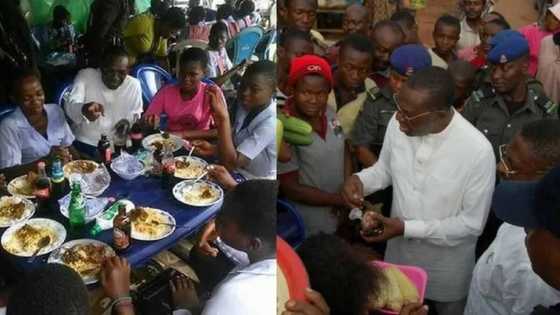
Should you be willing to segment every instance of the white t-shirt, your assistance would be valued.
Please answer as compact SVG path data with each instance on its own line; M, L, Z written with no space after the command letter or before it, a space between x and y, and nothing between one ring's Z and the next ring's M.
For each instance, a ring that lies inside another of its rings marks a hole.
M72 121L71 127L77 140L90 145L96 146L102 134L106 134L111 139L114 133L113 126L122 119L126 119L132 121L135 116L140 116L143 111L142 92L139 81L131 76L127 76L123 82L117 89L113 90L106 87L101 78L101 71L98 69L88 68L80 71L76 77L73 86L69 99L65 105L66 112ZM104 115L95 121L91 122L82 115L82 109L83 105L90 102L96 102L104 106Z

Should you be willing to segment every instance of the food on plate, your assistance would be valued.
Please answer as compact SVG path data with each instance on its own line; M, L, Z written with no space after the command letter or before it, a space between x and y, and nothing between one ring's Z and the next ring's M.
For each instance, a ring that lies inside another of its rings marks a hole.
M164 146L167 147L169 147L174 151L178 149L178 146L174 139L168 139L161 138L154 140L148 144L158 150L163 150Z
M404 273L394 266L391 266L381 270L385 278L383 289L378 297L370 302L372 309L387 309L393 311L399 312L404 305L411 303L419 302L419 294L416 287Z
M94 172L98 165L95 162L86 160L76 160L65 165L64 167L67 173L71 173L88 174Z
M182 178L196 178L203 174L204 172L205 165L195 160L189 160L177 158L175 162L175 176Z
M6 250L11 253L17 254L20 253L32 253L36 251L39 247L39 243L42 238L48 236L50 237L49 245L56 242L56 236L55 232L51 229L47 227L43 226L39 227L28 224L24 224L22 227L17 230L7 242L6 246Z
M89 243L91 244L78 244L68 249L62 254L61 261L66 265L70 267L80 274L80 276L85 277L97 276L101 269L103 263L106 258L113 255L105 246Z
M143 207L138 207L131 211L130 216L132 223L132 228L134 232L141 234L146 235L151 238L155 238L161 236L165 234L171 229L170 222L167 216L151 208Z
M15 194L25 196L33 196L35 189L35 184L39 176L34 172L31 171L26 175L19 177L15 179L9 184Z
M186 202L195 204L204 203L208 203L216 201L219 197L219 191L211 185L204 183L198 183L194 184L192 188L188 188L191 186L187 186L183 191L183 197Z
M281 266L277 266L277 271L278 269L277 276L277 314L281 314L285 309L285 304L289 299L289 289L287 283L287 281L283 272L280 267Z
M23 215L26 209L26 205L22 199L15 197L2 197L0 200L0 222L20 219Z

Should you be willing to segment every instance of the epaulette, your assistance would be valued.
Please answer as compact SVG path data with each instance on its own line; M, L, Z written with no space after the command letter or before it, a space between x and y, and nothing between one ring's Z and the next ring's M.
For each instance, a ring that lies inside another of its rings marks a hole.
M532 90L533 92L531 96L529 97L533 97L533 102L534 100L535 105L544 111L545 113L550 115L554 113L557 108L557 104L555 103L546 96L538 91Z
M479 102L485 99L491 98L496 96L495 90L494 90L490 84L483 84L478 90L474 91L472 95L475 101Z
M374 86L366 91L369 96L374 100L375 100L381 97L382 95L381 90L376 86Z

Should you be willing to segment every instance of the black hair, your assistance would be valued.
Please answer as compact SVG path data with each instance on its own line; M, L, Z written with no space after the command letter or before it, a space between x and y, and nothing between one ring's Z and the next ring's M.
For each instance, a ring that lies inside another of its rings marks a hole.
M496 11L491 11L486 14L486 16L491 15L499 16L498 17L499 19L504 21L507 22L507 20L504 15L503 15L500 13Z
M249 66L248 67L244 74L244 77L250 77L261 76L265 78L274 88L276 84L277 67L276 63L268 60L263 60L254 63Z
M321 293L328 303L332 314L343 315L361 314L371 298L376 298L381 293L384 278L380 271L368 263L367 259L356 253L349 244L335 235L321 233L306 239L297 250L308 274L311 287Z
M405 35L405 34L399 24L393 21L389 20L382 20L374 25L372 30L372 34L374 34L381 29L385 28L389 28L395 35L400 36L404 41Z
M285 0L285 5L286 9L290 8L291 4L295 1L299 1L297 0ZM317 8L318 6L318 0L302 0L308 2L313 2Z
M230 18L228 17L233 16L233 12L234 10L232 6L228 4L224 4L219 6L218 7L216 15L216 19L219 21L220 20Z
M188 16L188 23L191 25L196 25L201 22L205 21L206 17L206 13L205 9L201 6L196 6L190 9Z
M208 54L206 50L196 47L190 47L183 52L180 57L180 66L181 68L192 62L199 62L203 69L205 70L208 64L209 60Z
M244 0L241 4L239 10L239 15L243 17L249 15L255 11L255 5L253 1L249 0Z
M102 58L102 66L108 66L112 64L117 58L124 57L128 57L129 56L127 52L124 47L120 46L110 46L104 50Z
M213 24L210 30L209 37L210 38L212 38L220 34L225 32L227 36L228 32L228 28L226 24L222 22L217 22Z
M45 264L41 268L31 271L16 287L12 293L8 302L7 311L7 315L48 315L52 314L63 315L86 315L90 313L89 298L88 291L81 278L73 269L61 264Z
M406 83L408 87L415 90L427 91L429 99L426 101L437 110L447 110L452 106L454 99L454 92L455 86L454 79L448 71L442 68L433 66L431 67L425 68L418 71L413 74Z
M21 85L24 80L33 77L31 78L36 78L40 83L41 81L41 75L39 71L34 68L26 68L21 71L16 73L13 78L10 89L12 97L17 98L20 91Z
M373 47L370 40L366 36L359 34L351 34L343 39L339 46L341 52L346 48L351 48L360 52L365 53L371 54L373 50Z
M186 25L186 19L184 11L180 8L176 7L171 7L164 12L160 19L160 20L168 25L173 29L181 29L185 27Z
M226 193L221 211L219 212L217 220L222 222L226 221L234 223L239 228L240 232L247 236L260 239L270 245L274 246L276 237L276 208L278 189L278 183L276 180L254 179L245 181L239 184L232 190Z
M170 5L169 0L151 0L150 12L152 12L155 16L159 17L163 16L166 11L170 8Z
M446 14L438 18L436 22L434 27L434 31L443 25L454 27L460 32L461 30L460 20L457 18L453 16Z
M403 9L396 12L391 16L390 20L398 23L405 26L408 29L412 28L416 23L416 21L415 17L411 11L407 9Z
M526 141L527 141L536 157L540 160L546 162L550 167L554 167L560 165L560 128L557 120L542 119L544 120L539 120L528 123L523 126L520 132L521 137Z
M60 5L56 5L53 9L53 24L56 28L60 26L59 22L63 20L68 20L69 23L71 17L70 13L64 6Z
M282 31L279 36L278 45L282 47L286 47L289 42L293 40L302 40L307 41L311 43L313 41L309 32L305 32L297 29L290 28Z
M502 30L511 29L511 25L505 20L500 19L496 19L488 22L485 24L494 24L500 27Z
M454 78L457 77L463 78L470 79L474 80L476 76L476 68L470 63L464 60L456 60L451 62L450 62L447 69L448 71Z

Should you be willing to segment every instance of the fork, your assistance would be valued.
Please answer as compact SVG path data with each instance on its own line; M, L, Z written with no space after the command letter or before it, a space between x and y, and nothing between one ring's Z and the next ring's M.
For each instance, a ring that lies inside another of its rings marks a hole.
M28 259L28 263L33 263L35 260L37 256L40 251L41 250L50 244L51 240L50 236L47 235L39 240L38 245L38 247L31 257Z

